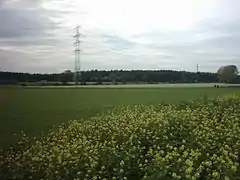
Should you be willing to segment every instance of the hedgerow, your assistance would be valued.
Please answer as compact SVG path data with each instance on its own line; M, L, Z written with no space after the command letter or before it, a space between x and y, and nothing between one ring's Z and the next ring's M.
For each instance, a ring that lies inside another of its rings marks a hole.
M144 179L148 180L187 179L195 180L208 179L239 179L240 175L240 98L233 96L209 100L199 101L175 105L171 105L163 104L156 107L154 106L138 105L131 107L125 106L120 108L116 108L104 115L95 117L90 120L71 120L67 126L61 126L52 130L45 136L36 140L34 143L28 143L28 137L24 135L20 146L1 152L0 159L0 171L2 179L75 179L84 180L133 179L137 180Z

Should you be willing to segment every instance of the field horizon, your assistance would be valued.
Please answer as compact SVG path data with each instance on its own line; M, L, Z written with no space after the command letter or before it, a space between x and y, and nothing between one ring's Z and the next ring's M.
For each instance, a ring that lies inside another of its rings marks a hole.
M95 85L91 84L83 85L76 85L72 84L68 85L34 85L26 83L23 87L28 88L197 88L206 87L206 88L218 86L223 88L240 87L240 84L236 84L220 83L156 83L152 84L144 83L137 83L117 84L104 84ZM21 85L5 85L1 87L10 87L12 88L21 87Z

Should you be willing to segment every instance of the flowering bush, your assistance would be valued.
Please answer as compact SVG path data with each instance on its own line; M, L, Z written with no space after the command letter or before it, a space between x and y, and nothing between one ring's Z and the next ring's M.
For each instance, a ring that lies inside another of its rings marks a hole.
M71 120L67 126L61 126L50 131L49 134L37 140L33 143L24 142L17 148L12 148L5 152L2 151L0 157L0 178L5 179L78 179L82 180L113 179L134 179L138 180L143 179L149 180L186 179L196 180L207 179L239 179L240 175L240 98L233 96L212 100L208 100L177 105L160 105L156 107L152 106L138 105L131 107L124 107L113 109L109 113L85 121L81 120ZM23 140L28 141L24 134Z

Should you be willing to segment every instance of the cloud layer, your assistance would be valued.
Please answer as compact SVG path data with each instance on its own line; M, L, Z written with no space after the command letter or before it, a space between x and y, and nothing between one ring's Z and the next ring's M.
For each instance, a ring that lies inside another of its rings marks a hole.
M172 0L167 1L151 0L146 1L126 0L114 2L109 0L98 1L90 0L38 0L34 1L30 0L0 0L0 70L28 72L61 72L67 69L74 69L73 37L74 33L73 29L77 24L81 25L82 40L81 49L81 64L82 70L95 69L169 69L195 71L198 63L201 71L206 71L215 72L221 65L234 64L240 67L240 51L237 50L240 45L240 13L237 8L240 7L240 1L236 0L212 0L208 1L202 0L197 1L183 0L181 2Z

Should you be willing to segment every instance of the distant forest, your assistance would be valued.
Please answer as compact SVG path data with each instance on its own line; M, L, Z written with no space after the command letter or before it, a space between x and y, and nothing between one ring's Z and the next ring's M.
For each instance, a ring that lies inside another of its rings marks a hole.
M130 71L122 70L104 71L96 70L92 70L90 71L86 71L82 72L81 79L81 83L95 82L96 84L100 84L108 82L117 84L118 83L177 83L214 83L218 82L218 78L216 73L196 72L177 71L167 70L132 70ZM0 84L17 84L27 82L48 82L48 83L52 82L56 83L67 84L74 81L74 73L69 70L65 71L66 72L55 74L34 74L26 73L4 72L0 72ZM235 81L236 83L240 83L240 79L238 75Z

